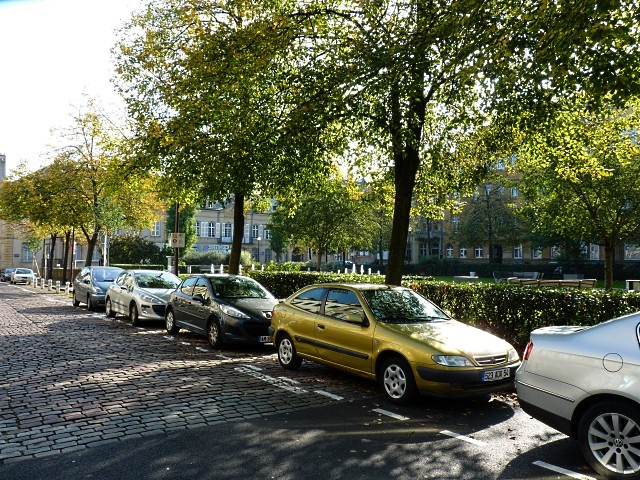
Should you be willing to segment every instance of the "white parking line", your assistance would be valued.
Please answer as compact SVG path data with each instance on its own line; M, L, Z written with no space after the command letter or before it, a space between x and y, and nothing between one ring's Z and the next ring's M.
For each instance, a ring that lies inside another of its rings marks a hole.
M197 346L196 349L197 350L203 352L209 352L212 351L206 348Z
M405 417L383 409L373 409L373 411L390 417L402 421L409 420L409 417Z
M553 465L540 461L536 461L532 463L538 466L564 475L575 479L582 480L595 480L595 478L578 473Z
M467 436L462 435L457 433L446 430L444 430L440 432L440 433L469 443L481 446L487 446L486 442L480 441Z
M337 401L340 400L341 400L345 397L343 397L321 390L317 390L313 392L327 397Z

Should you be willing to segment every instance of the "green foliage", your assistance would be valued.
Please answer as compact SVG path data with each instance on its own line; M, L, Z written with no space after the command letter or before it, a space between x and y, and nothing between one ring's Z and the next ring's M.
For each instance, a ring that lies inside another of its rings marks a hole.
M640 100L632 100L623 109L616 109L610 104L593 113L588 102L577 104L563 104L563 108L545 124L545 129L538 134L530 136L520 149L517 167L522 173L521 184L527 200L523 207L523 214L532 218L535 231L541 235L551 237L562 237L584 244L592 242L605 247L605 282L607 288L612 287L613 248L629 239L636 239L640 230L640 145L637 140L637 128L640 123Z
M109 264L137 264L141 265L148 264L162 264L166 262L166 256L171 254L165 250L160 248L154 243L135 234L123 234L111 236L109 240Z
M182 262L187 265L209 265L213 264L214 266L223 265L229 265L229 258L230 254L227 252L223 252L212 250L198 252L192 251L188 253L181 258ZM250 252L242 251L240 258L240 265L251 265L252 261L251 254Z

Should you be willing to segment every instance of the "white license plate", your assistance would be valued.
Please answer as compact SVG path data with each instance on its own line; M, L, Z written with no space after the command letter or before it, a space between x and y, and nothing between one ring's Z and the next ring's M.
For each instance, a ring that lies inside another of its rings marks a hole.
M505 379L510 377L510 368L503 368L501 369L496 369L492 370L484 371L482 380L485 382L497 381Z
M270 336L260 336L259 338L259 342L262 343L272 343L272 340Z

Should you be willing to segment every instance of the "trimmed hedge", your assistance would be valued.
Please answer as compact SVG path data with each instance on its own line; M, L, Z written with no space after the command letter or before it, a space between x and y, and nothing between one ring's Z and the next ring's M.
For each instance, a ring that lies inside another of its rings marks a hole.
M451 313L457 319L492 333L508 341L521 352L527 344L530 331L540 327L554 325L593 325L615 317L640 310L640 294L618 290L559 288L546 287L542 288L506 284L460 283L451 283L416 277L405 277L402 284L420 293ZM285 298L306 285L327 282L384 283L384 277L380 275L341 274L324 272L270 272L255 271L246 273L266 286L277 298Z

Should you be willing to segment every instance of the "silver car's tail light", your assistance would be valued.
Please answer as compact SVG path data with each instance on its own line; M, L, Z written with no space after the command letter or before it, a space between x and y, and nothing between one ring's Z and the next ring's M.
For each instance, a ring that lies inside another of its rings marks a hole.
M528 360L533 348L533 342L531 341L530 340L526 347L523 356L523 360Z

